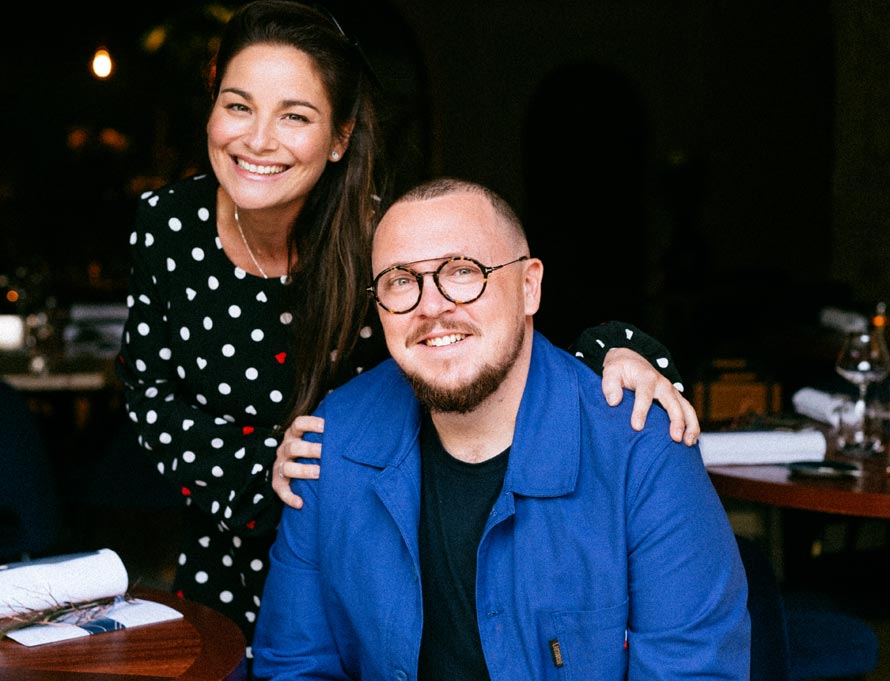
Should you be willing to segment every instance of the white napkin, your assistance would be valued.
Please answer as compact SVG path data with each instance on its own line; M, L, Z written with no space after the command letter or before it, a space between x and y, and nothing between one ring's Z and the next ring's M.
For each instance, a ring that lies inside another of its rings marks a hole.
M792 403L796 412L800 414L837 428L842 417L845 422L851 422L855 420L855 406L853 402L843 395L831 394L811 388L807 387L798 390L792 397Z
M825 307L820 312L820 323L825 327L845 332L864 330L868 327L868 318L856 312L833 307Z
M91 552L65 555L0 565L0 618L31 610L37 610L68 602L89 601L124 593L128 587L128 577L126 569L118 554L109 548Z
M706 466L717 465L748 464L770 464L791 463L805 461L823 461L826 450L825 436L820 431L812 430L791 432L787 431L741 431L700 433L699 444L703 461Z

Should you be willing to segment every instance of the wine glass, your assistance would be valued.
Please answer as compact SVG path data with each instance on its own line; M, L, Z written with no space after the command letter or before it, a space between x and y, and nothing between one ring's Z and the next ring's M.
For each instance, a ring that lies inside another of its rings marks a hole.
M882 333L878 331L858 330L847 333L836 362L836 371L844 378L857 386L859 393L855 405L851 436L842 435L839 443L843 454L863 455L878 454L884 451L883 437L871 425L866 406L866 396L870 385L884 380L890 373L890 357Z

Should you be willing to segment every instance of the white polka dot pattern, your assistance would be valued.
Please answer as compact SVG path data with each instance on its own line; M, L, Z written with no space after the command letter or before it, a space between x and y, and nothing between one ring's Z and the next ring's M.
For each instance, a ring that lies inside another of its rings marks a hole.
M179 556L175 587L182 595L220 610L239 623L250 641L267 566L266 559L280 512L280 503L270 487L270 470L281 435L275 427L286 422L295 369L289 325L293 316L283 307L287 284L280 278L263 279L240 270L227 258L216 232L216 183L212 177L202 176L143 194L130 239L133 261L127 302L129 310L117 372L125 387L128 413L144 449L162 475L180 491L189 510L184 549ZM383 344L369 330L360 334L381 348L370 355L378 362L384 355Z
M682 393L684 389L679 373L671 361L669 352L659 341L630 325L614 321L587 328L571 345L569 351L601 376L606 355L611 348L625 347L635 351L646 359L661 373L670 380L673 386Z

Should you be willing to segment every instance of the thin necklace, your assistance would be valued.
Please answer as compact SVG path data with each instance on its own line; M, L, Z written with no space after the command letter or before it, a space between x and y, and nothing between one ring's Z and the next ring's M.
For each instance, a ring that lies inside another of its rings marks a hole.
M238 209L235 205L234 214L234 218L240 235L249 256L257 269L264 279L268 279L268 276L260 265L250 247L240 223Z

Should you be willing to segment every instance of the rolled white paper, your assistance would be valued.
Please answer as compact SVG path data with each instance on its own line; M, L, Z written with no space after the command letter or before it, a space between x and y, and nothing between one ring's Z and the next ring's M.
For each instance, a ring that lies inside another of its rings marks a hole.
M699 442L702 458L706 466L717 465L750 464L774 464L824 460L826 449L825 437L821 432L814 430L792 432L784 431L743 431L700 433Z
M107 548L92 552L71 554L0 565L0 617L7 617L19 613L47 608L64 603L96 600L124 593L128 587L128 576L125 566L116 552Z
M806 387L798 390L792 397L792 403L796 412L800 414L821 422L837 427L842 417L848 423L855 419L855 405L851 400L842 395L831 394L811 388Z

